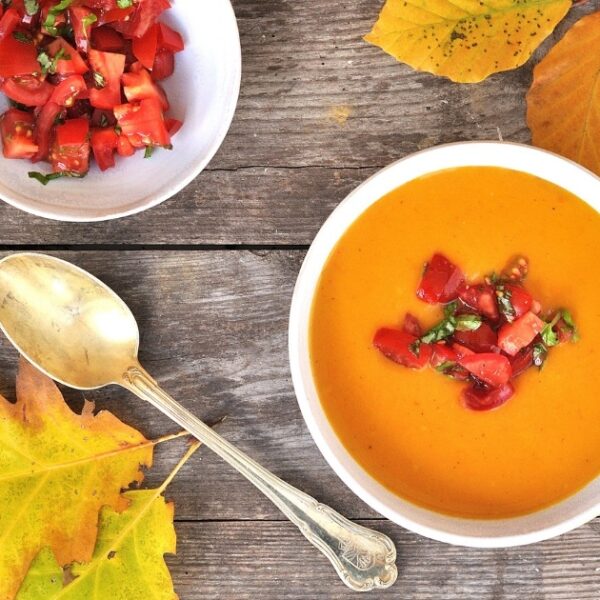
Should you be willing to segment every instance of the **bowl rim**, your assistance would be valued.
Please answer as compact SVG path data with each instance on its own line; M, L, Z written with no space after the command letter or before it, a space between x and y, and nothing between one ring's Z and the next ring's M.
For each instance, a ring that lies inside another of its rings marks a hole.
M134 215L155 207L171 198L190 184L206 167L214 157L221 146L231 126L238 104L241 86L242 66L242 57L240 35L234 10L230 0L221 0L227 15L227 21L232 30L233 36L237 41L231 55L233 59L230 77L232 88L220 126L204 158L188 171L186 175L169 188L146 201L141 202L131 207L95 216L90 216L79 214L69 214L45 210L2 194L0 196L2 201L15 208L38 217L60 222L83 223L93 223L113 220Z
M289 318L288 347L292 381L301 412L313 439L329 465L348 487L369 506L390 520L413 532L435 540L456 545L483 548L510 547L538 542L570 531L600 515L600 476L571 496L551 506L521 517L487 520L468 519L448 516L413 504L388 490L365 470L346 450L326 416L317 394L309 359L308 338L310 313L316 285L330 253L350 225L365 211L388 192L422 175L460 166L497 166L531 174L566 189L600 212L600 178L575 162L548 151L517 143L500 141L469 141L440 145L409 155L394 162L374 174L356 188L335 208L319 230L303 261L293 292ZM504 525L518 526L518 522L554 513L586 492L592 499L591 505L583 510L571 510L572 515L547 526L541 526L519 533L504 534ZM448 530L430 524L427 518L414 518L414 511L453 523ZM485 524L496 523L497 536L478 532L478 526ZM596 188L596 200L590 200L591 193L584 194L586 187ZM453 530L469 523L464 534ZM566 176L577 175L569 185L565 185Z

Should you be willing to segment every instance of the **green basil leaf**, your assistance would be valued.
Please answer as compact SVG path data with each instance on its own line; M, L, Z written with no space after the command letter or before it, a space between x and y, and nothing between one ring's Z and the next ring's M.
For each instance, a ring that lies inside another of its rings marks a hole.
M151 158L153 154L154 150L154 146L150 145L148 145L145 150L144 157L146 159ZM416 355L418 358L419 353L417 351Z
M562 319L571 333L572 334L571 341L575 342L579 341L580 337L579 333L575 324L571 313L567 309L563 309L559 312L561 312Z
M93 13L90 13L90 14L83 18L82 23L85 29L89 27L98 20L97 16Z
M420 349L421 341L422 340L418 339L417 340L409 345L409 350L414 356L418 358L420 355Z
M97 89L101 89L105 87L106 85L106 80L104 76L100 73L95 71L93 75L94 84Z
M540 369L542 368L546 360L548 353L548 349L543 343L539 343L534 345L533 350L533 364Z
M422 343L433 343L450 337L456 330L453 317L444 320L426 332L420 339Z
M482 319L479 315L471 314L458 315L460 316L455 317L455 329L458 331L474 331L478 330L482 323Z
M13 31L13 37L18 41L25 44L32 44L33 40L31 36L23 32L19 31Z
M516 317L516 313L511 301L511 295L510 291L505 289L504 285L496 286L496 291L497 301L500 311L504 316L508 322L514 321Z
M38 0L24 0L24 5L27 15L31 16L35 15L39 11L40 7Z
M561 312L559 311L554 317L551 322L546 324L542 330L540 335L544 343L548 348L556 345L560 342L558 336L553 328L561 317Z
M444 314L446 318L454 316L458 307L458 302L459 301L455 300L444 306Z
M87 174L81 174L64 171L64 172L51 173L47 174L33 171L28 173L29 178L35 179L45 186L51 181L57 179L66 177L77 178L84 178Z
M133 6L133 0L117 0L117 6L122 9L128 8L132 6Z

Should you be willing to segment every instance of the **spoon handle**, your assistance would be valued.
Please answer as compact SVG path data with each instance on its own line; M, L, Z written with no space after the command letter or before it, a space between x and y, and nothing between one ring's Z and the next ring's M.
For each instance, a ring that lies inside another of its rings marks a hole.
M357 591L367 591L377 588L387 588L395 582L397 575L395 546L387 536L351 522L327 506L319 503L312 497L281 480L220 436L161 389L149 374L140 365L133 365L124 375L122 385L141 398L148 401L193 435L241 473L272 501L300 530L306 538L330 560L341 579L350 588Z

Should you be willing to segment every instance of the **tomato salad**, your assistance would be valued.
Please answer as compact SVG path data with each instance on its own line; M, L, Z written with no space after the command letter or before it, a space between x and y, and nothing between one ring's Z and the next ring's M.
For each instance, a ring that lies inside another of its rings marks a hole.
M430 304L443 305L444 317L438 324L424 332L417 318L410 314L405 315L402 328L383 327L376 332L373 343L386 357L403 366L415 369L431 366L444 375L469 383L462 391L463 405L474 410L488 410L500 406L513 396L515 391L512 381L530 367L542 368L551 347L567 341L577 341L578 333L570 312L564 309L546 313L523 284L529 268L527 258L517 256L499 275L493 274L481 281L467 282L461 269L442 254L435 254L426 265L416 294L419 299Z
M171 6L168 0L3 0L0 6L0 90L11 100L11 107L0 117L0 129L4 157L49 162L52 168L50 175L31 171L30 176L44 183L59 177L82 177L87 174L92 155L102 172L115 166L115 155L129 157L142 148L148 158L157 147L171 149L171 138L183 124L176 119L165 116L169 108L168 98L159 83L174 73L175 54L185 49L181 34L157 19Z

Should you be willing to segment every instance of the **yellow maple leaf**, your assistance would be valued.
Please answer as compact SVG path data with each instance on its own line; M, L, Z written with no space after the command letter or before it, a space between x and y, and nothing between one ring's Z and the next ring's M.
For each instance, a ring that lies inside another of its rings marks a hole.
M63 584L63 571L50 550L44 548L36 558L20 589L16 600L147 600L177 600L170 574L164 560L165 553L176 553L176 536L173 524L174 508L172 503L166 503L162 494L180 468L199 445L196 441L160 488L153 490L139 490L126 492L124 496L131 503L125 511L118 513L109 508L104 508L100 516L98 539L91 562L84 564L77 564L68 572L70 583Z
M13 600L32 561L42 547L51 547L61 565L91 559L97 536L98 515L102 506L107 505L118 511L127 507L128 500L120 491L134 481L142 481L140 466L151 466L154 442L146 440L142 434L118 420L113 414L104 411L94 415L89 403L81 415L75 414L66 404L56 385L26 362L22 361L17 379L17 403L12 404L0 396L0 552L0 600Z
M600 174L600 11L580 19L562 39L535 68L533 83L527 95L527 123L531 130L533 145L556 152Z
M467 83L479 82L494 73L516 68L526 62L536 48L549 35L571 6L571 0L387 0L371 32L365 36L365 40L381 48L386 52L416 69L447 77L456 82Z

